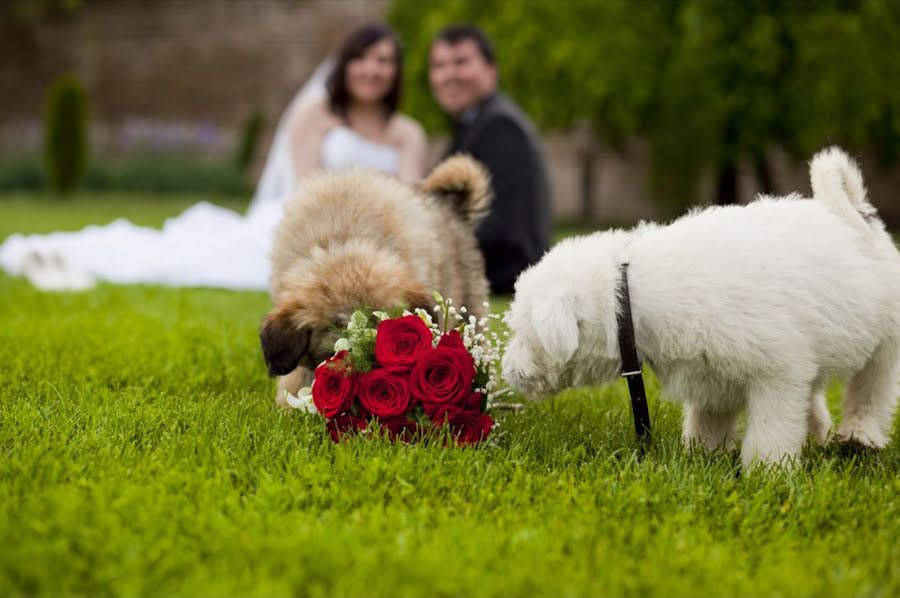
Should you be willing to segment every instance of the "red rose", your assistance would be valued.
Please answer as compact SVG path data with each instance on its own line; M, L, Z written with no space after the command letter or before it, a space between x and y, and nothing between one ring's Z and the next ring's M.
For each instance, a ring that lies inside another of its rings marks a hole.
M365 410L378 417L388 417L404 415L410 408L410 398L407 380L385 369L375 369L363 375L358 384L358 395L361 405Z
M404 374L410 371L422 354L432 348L432 333L419 316L410 315L399 318L384 320L378 324L375 346L375 359L382 367L392 373L399 374Z
M482 397L481 393L473 392L469 396L462 404L461 406L449 405L438 403L427 403L423 404L426 415L434 421L441 418L438 416L450 410L465 410L477 412L481 413Z
M392 440L400 439L405 441L409 441L419 436L420 430L418 423L404 416L379 418L379 422L382 427L387 430Z
M316 368L312 390L313 401L318 412L328 418L332 418L345 412L350 409L354 392L355 378L343 362L347 352L343 350Z
M451 406L444 406L434 411L432 418L433 423L439 427L450 426L451 434L462 444L473 444L479 442L488 436L493 426L493 420L490 416L479 411L466 410Z
M328 420L327 427L333 441L336 442L340 441L345 434L365 429L367 427L367 423L364 419L348 414Z
M467 351L443 347L439 347L427 352L419 359L410 376L409 390L412 396L425 404L432 403L461 405L472 392L472 386L475 375L474 360Z
M438 343L437 347L443 347L465 351L467 351L465 347L459 331L455 330L451 330L451 331L442 335Z
M481 393L476 392L471 394L465 402L464 407L469 410L481 411L482 399Z

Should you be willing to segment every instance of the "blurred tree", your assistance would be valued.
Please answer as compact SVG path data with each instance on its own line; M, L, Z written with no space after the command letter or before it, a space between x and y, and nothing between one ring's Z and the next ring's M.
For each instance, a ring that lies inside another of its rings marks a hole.
M427 83L427 51L434 33L451 22L471 22L481 26L496 44L503 85L542 128L568 127L587 120L606 143L617 144L628 135L648 138L653 144L654 183L673 211L694 199L698 180L706 172L714 175L718 204L737 200L737 163L748 160L765 189L771 187L771 176L765 161L765 148L779 144L801 159L825 143L873 144L887 161L900 156L900 3L889 0L825 0L815 3L795 3L776 0L659 0L640 2L621 0L557 2L553 0L449 0L440 4L395 0L389 17L408 45L410 56L422 58L407 61L409 87L405 107L434 131L446 129L447 123L431 99Z
M48 179L55 190L65 193L74 191L84 174L87 160L88 141L87 136L88 122L86 94L82 86L74 76L64 75L57 80L49 91L46 106L44 129L45 139L45 158L48 174Z
M423 120L430 131L444 131L449 124L431 98L427 77L427 56L432 38L445 25L456 22L478 23L493 40L500 63L502 84L540 126L547 128L569 126L585 118L614 138L640 131L653 102L654 84L667 50L667 21L671 18L672 8L668 2L631 3L624 0L560 3L549 0L530 0L526 2L508 2L504 0L448 0L439 4L418 2L414 0L395 0L389 18L402 37L411 57L406 66L410 89L405 96L405 108Z

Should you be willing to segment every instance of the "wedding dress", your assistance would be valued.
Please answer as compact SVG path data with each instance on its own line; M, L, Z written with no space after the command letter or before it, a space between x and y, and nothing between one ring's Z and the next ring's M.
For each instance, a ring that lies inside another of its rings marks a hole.
M296 186L290 151L288 124L292 111L301 103L324 93L324 82L330 65L323 64L294 99L280 121L255 195L245 215L203 201L165 222L161 230L137 226L122 218L103 226L89 226L77 232L59 232L43 235L13 235L0 245L0 266L10 274L27 276L35 286L49 290L77 290L90 287L98 280L121 284L142 283L179 287L212 287L263 291L268 287L270 249L273 231L282 214L282 204ZM362 166L397 175L399 156L396 148L367 140L348 127L338 126L328 131L319 147L322 168L335 171Z

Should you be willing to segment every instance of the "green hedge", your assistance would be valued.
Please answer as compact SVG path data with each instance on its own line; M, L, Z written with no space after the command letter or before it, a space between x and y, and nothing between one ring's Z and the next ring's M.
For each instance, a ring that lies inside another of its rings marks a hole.
M247 197L254 191L250 178L229 161L217 161L189 155L173 154L164 155L150 154L139 154L124 159L116 160L94 160L88 165L81 185L84 189L101 191L144 191L162 194L197 193ZM49 182L39 156L31 154L0 159L0 191L19 190L40 190L49 188Z

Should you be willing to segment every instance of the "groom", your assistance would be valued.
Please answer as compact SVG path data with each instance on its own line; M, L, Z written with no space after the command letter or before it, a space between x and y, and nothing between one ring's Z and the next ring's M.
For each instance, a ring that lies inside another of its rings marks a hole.
M449 154L468 153L484 164L491 174L494 199L490 212L475 232L486 263L486 272L493 293L512 293L514 283L520 272L537 261L550 246L550 196L548 179L539 140L533 125L516 104L498 91L498 70L492 45L481 29L468 25L452 25L442 30L432 41L429 58L429 78L434 98L455 123Z

